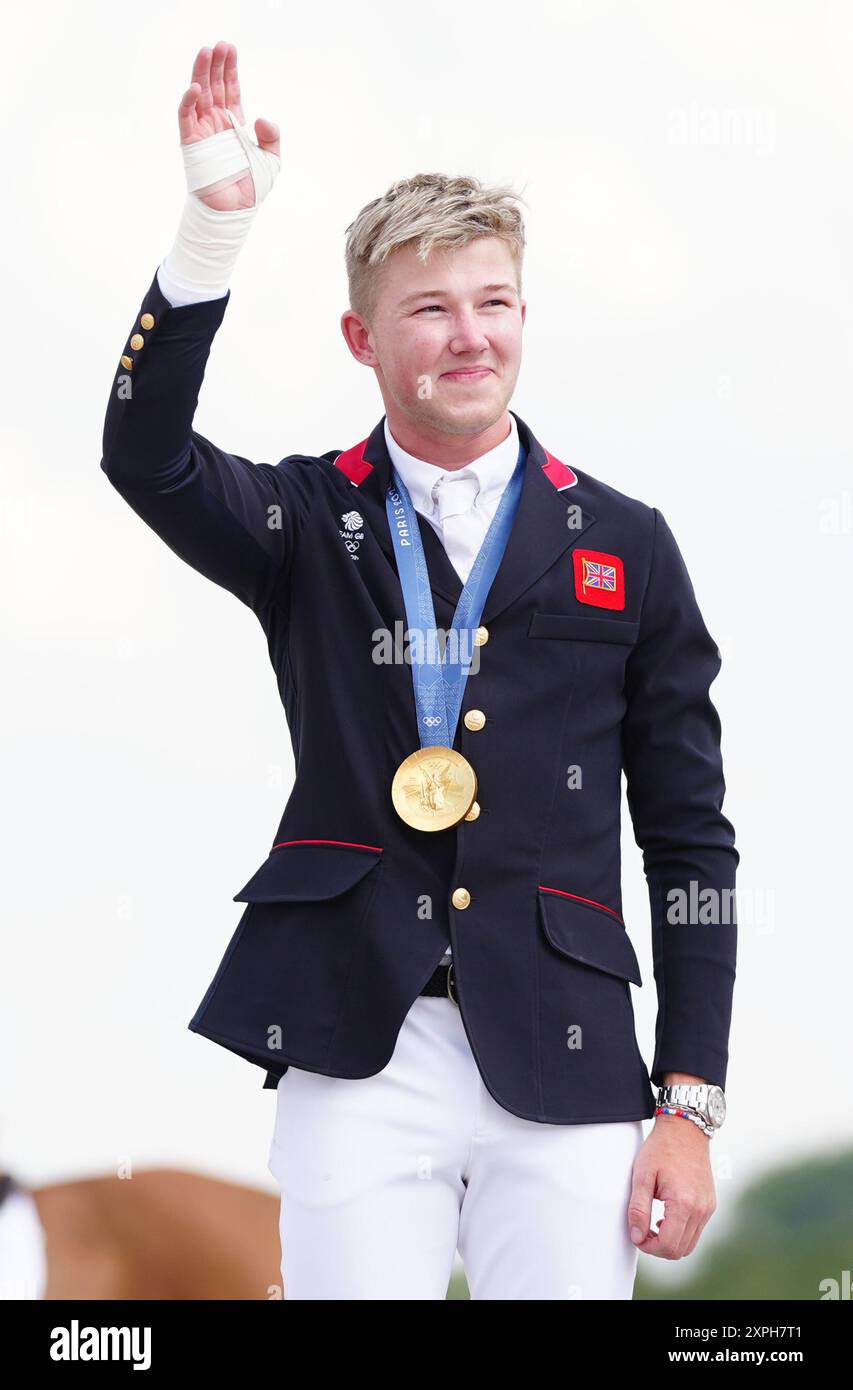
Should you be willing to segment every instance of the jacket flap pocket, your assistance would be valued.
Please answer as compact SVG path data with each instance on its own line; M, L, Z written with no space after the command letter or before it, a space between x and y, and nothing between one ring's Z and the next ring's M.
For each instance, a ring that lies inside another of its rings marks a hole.
M556 638L632 644L636 641L639 630L639 620L629 621L604 617L589 617L570 614L549 613L537 610L533 612L528 630L528 636L532 638Z
M602 905L593 904L556 890L539 887L538 892L539 908L545 936L556 949L582 963L642 985L641 973L632 942L618 915Z
M383 852L381 847L338 841L316 840L286 841L273 847L266 861L234 897L235 902L274 902L323 900L333 898L356 884L380 861Z

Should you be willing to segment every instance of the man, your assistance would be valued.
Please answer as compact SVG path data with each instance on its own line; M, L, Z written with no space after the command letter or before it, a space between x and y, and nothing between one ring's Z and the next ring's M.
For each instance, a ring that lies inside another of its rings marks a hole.
M124 498L180 557L249 606L263 626L291 733L297 775L267 858L236 896L247 907L189 1027L263 1068L278 1105L269 1166L281 1185L282 1270L287 1298L443 1298L457 1247L473 1298L631 1298L639 1250L674 1260L692 1252L715 1203L708 1142L722 1120L736 948L735 922L713 906L732 892L738 856L726 817L718 717L707 692L721 665L674 538L660 512L559 461L508 406L519 370L526 304L521 295L522 220L509 191L433 174L402 180L363 209L347 232L350 305L340 322L352 356L375 372L386 413L365 439L345 449L257 464L221 450L191 427L206 360L227 305L234 259L280 167L276 126L256 121L257 146L244 128L234 46L200 50L178 114L189 192L176 243L155 275L125 346L105 420L102 467ZM620 908L621 770L650 891L658 1014L651 1072L637 1048L629 984L643 984ZM653 1196L667 1207L658 1232L649 1230Z

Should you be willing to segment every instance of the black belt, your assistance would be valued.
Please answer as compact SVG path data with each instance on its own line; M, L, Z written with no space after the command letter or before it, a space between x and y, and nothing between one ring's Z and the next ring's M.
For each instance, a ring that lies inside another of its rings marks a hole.
M452 959L449 963L438 965L420 992L421 995L440 996L448 998L458 1006L458 1001L452 991L455 983L455 977L453 973L453 964Z

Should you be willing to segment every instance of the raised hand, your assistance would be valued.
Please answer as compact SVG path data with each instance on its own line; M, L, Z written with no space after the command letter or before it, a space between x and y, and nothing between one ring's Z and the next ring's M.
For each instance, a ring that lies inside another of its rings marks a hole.
M182 97L178 113L181 144L190 144L232 127L227 108L231 110L241 125L245 124L238 77L236 46L220 40L213 49L205 48L200 49L194 62L191 84ZM216 211L231 211L253 207L255 203L255 188L251 173L248 169L244 174L231 176L211 185L197 194L205 204ZM279 126L263 118L259 118L253 123L258 145L273 154L280 155Z

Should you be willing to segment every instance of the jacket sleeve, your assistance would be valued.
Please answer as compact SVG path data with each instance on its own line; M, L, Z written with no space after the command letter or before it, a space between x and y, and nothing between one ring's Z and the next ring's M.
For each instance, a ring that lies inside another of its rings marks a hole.
M708 692L722 665L719 652L703 621L684 561L663 515L655 508L653 556L642 608L638 638L626 666L627 709L623 721L623 763L636 842L642 850L650 900L654 972L658 1004L651 1082L661 1086L667 1071L690 1073L724 1088L736 963L735 875L739 859L732 825L721 811L725 791L720 744L720 720Z
M222 450L191 427L212 341L225 313L230 295L178 307L172 306L159 287L156 272L127 338L113 381L103 429L101 468L122 497L177 555L202 574L232 593L257 613L273 600L284 601L294 548L311 502L311 461L294 454L277 464L256 463Z

